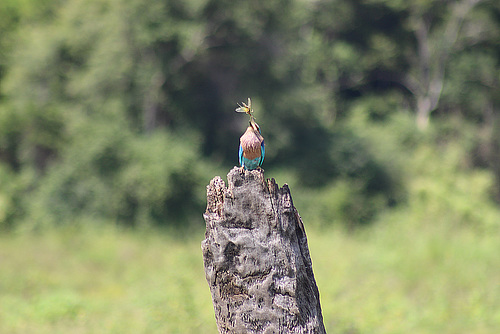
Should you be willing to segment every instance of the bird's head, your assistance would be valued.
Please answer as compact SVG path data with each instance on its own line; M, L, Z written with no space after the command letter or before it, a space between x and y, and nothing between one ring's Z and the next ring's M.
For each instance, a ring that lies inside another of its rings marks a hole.
M259 133L260 134L261 132L260 127L255 121L254 117L252 115L249 122L251 128L255 131Z

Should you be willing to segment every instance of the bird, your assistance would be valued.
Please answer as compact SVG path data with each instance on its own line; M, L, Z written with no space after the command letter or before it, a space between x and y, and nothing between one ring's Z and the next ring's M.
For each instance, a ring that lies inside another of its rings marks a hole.
M244 105L242 106L238 104L239 108L234 111L239 112L244 112L250 116L249 126L247 128L245 132L240 138L239 153L239 161L241 169L252 170L260 168L264 160L265 154L265 144L264 139L261 133L260 126L255 122L255 118L252 114L253 110L251 107L251 101L248 97L248 104L242 103Z

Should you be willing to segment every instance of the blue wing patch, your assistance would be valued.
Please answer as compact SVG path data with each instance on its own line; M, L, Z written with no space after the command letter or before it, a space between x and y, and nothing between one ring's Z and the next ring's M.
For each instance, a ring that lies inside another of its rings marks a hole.
M239 147L239 163L242 168L243 166L243 150L241 144Z
M264 160L265 154L265 147L264 140L262 140L261 147L261 156L259 164L259 166L261 166Z

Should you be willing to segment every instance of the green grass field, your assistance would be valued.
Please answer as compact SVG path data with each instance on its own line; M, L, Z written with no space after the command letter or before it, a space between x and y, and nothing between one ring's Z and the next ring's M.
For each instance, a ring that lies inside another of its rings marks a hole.
M203 238L203 230L194 231L188 236L171 235L164 230L131 231L108 227L77 227L34 233L9 233L0 236L0 333L217 333L209 291L204 275L200 243ZM498 333L500 329L500 234L473 229L468 226L454 227L445 224L401 223L397 214L391 214L384 224L379 223L355 233L348 233L338 229L317 230L306 226L314 271L320 292L325 324L329 333Z
M159 231L140 232L122 231L110 227L45 232L41 234L3 235L0 242L0 333L216 333L210 294L204 276L200 243L203 236L202 231L188 239L171 237Z

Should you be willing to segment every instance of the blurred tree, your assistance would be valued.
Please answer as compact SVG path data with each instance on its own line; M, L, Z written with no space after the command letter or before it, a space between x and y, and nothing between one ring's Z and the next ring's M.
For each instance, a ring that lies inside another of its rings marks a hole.
M202 202L195 190L205 172L197 164L204 165L206 170L210 170L210 163L192 159L199 151L199 145L188 138L190 124L182 122L190 117L184 115L182 101L173 102L178 91L191 90L192 80L184 70L196 55L200 44L202 22L198 20L203 3L197 2L104 1L100 0L86 1L74 0L64 3L50 22L40 21L31 25L24 25L17 32L19 43L11 58L8 73L3 82L6 97L1 110L2 124L0 158L14 170L23 172L35 167L41 177L28 187L31 197L23 204L31 218L60 221L81 216L97 216L134 223L149 221L168 223L185 214L193 212L193 205L199 207ZM170 124L171 134L159 129ZM184 129L182 139L175 133L176 129ZM163 162L162 169L154 167ZM153 190L162 187L161 192Z
M425 127L432 112L439 116L460 115L467 123L481 121L485 127L498 109L499 5L492 0L425 1L352 0L314 1L260 0L246 3L223 0L106 0L32 1L1 3L0 20L0 53L0 159L5 175L17 175L16 199L9 201L10 208L23 202L23 210L34 216L51 216L53 220L69 219L71 213L96 215L133 224L148 220L159 222L192 211L180 204L177 198L188 197L187 205L200 208L204 201L198 197L198 180L209 180L214 163L233 164L237 162L237 144L246 120L233 113L236 103L251 96L267 144L265 168L291 171L300 181L300 186L333 194L330 198L342 198L341 206L351 221L367 220L385 207L401 201L402 184L391 168L393 161L380 159L380 150L358 133L363 126L394 121L394 115L404 110L414 110L420 126ZM369 121L352 127L359 114L364 114ZM349 187L353 196L338 195ZM27 8L43 8L38 15ZM356 216L362 206L371 208ZM333 193L325 188L338 184ZM24 190L33 197L20 196ZM190 181L185 172L194 175Z
M406 77L406 87L415 95L417 122L419 128L423 129L427 127L430 115L438 106L445 82L446 73L451 56L467 46L461 43L463 35L469 33L462 30L471 11L482 0L461 0L457 1L439 3L422 1L410 7L409 27L415 36L416 44L416 58L411 60L415 70Z
M77 218L104 219L130 225L145 225L153 223L160 225L184 225L199 215L203 210L204 183L211 176L208 164L200 165L200 159L196 157L197 147L195 138L190 138L185 133L182 141L178 141L175 134L160 130L149 136L137 137L122 123L95 122L80 128L79 139L61 152L61 163L49 169L26 204L31 224L37 226L47 224L70 224Z
M9 51L16 45L15 31L21 26L30 22L44 20L50 17L57 5L58 1L52 0L26 0L22 1L12 0L5 0L0 3L0 82L6 70L9 55ZM0 99L2 94L0 90Z

